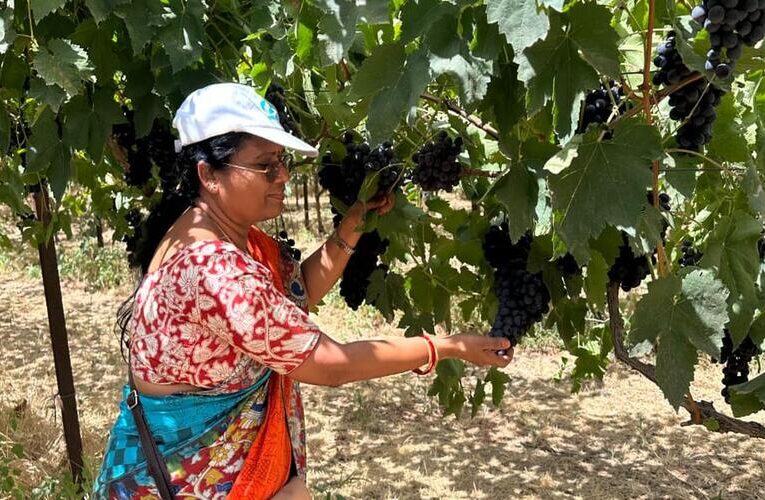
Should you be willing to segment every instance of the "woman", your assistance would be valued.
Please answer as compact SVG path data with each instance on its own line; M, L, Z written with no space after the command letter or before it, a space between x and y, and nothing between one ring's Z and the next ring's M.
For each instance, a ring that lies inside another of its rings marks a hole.
M195 91L180 106L173 123L180 135L177 180L144 224L138 258L144 275L126 319L131 384L125 387L119 416L112 430L95 490L98 498L225 498L311 498L305 485L305 440L302 407L298 382L332 386L414 370L420 373L431 372L439 359L458 358L478 365L505 367L513 354L508 340L474 335L386 339L339 343L320 331L305 310L322 299L338 280L361 234L357 230L367 210L376 210L381 216L393 209L393 196L387 195L351 206L333 236L300 265L254 225L281 214L289 175L283 155L284 147L315 157L318 151L281 129L275 109L249 87L237 84L216 84Z

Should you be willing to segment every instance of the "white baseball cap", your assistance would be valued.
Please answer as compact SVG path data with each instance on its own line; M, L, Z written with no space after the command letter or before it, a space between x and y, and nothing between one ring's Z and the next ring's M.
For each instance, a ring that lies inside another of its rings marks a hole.
M188 95L177 111L172 124L180 133L175 145L176 151L180 151L181 147L230 132L246 132L311 157L318 157L318 150L284 130L280 123L277 111L268 101L256 93L255 89L244 84L230 83L217 83L201 88Z

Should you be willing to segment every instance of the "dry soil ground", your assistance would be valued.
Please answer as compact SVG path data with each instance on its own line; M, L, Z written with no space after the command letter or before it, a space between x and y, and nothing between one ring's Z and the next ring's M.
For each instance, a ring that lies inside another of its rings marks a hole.
M765 443L739 436L713 434L698 426L682 427L685 415L675 415L655 386L619 366L612 366L603 384L592 384L577 394L571 394L568 380L554 381L560 367L560 352L520 349L506 371L512 380L500 409L483 409L476 418L442 418L437 402L425 395L429 380L408 374L336 388L305 387L310 470L308 484L318 499L336 495L352 498L691 498L765 498ZM25 457L14 462L27 485L38 484L63 469L64 450L59 416L55 410L55 379L41 282L21 272L5 270L0 276L0 450L14 441L23 445ZM82 283L67 281L63 288L85 452L92 462L99 460L126 373L112 329L114 313L127 288L91 292ZM401 335L368 312L355 315L334 302L322 309L316 319L326 331L341 339L375 335ZM719 409L719 367L702 365L693 391L704 399L714 398Z

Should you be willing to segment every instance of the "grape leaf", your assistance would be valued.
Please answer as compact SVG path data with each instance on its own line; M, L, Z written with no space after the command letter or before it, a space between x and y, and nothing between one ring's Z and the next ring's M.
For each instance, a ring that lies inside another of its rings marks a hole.
M486 14L486 6L478 6L474 8L475 25L473 38L470 44L471 52L476 56L484 59L497 61L501 50L505 49L505 41L504 36L499 33L497 24L489 23Z
M362 21L369 24L382 24L390 22L389 4L389 0L364 0L356 3L359 10L359 16Z
M504 396L506 390L506 386L510 383L511 379L508 375L494 367L492 367L488 372L484 380L484 381L492 384L492 401L495 406L499 406Z
M9 147L10 143L11 124L10 119L10 115L4 102L0 99L0 155L4 156Z
M580 298L573 299L567 298L563 298L555 306L550 313L546 321L546 325L548 328L556 326L558 333L565 343L569 343L577 334L584 332L585 326L585 318L587 311L587 305L584 299Z
M128 32L132 49L134 55L138 56L146 45L151 41L155 34L157 23L155 19L159 17L162 8L160 3L149 0L133 0L128 4L121 4L115 10L115 14L123 20Z
M742 212L736 212L717 221L711 234L707 240L703 258L700 263L701 267L715 269L718 277L729 290L728 301L730 320L728 327L735 346L739 344L746 336L755 311L759 304L756 293L755 281L760 269L757 242L760 236L761 224L749 214Z
M430 67L434 75L448 74L456 79L459 84L461 100L464 106L469 106L479 100L485 95L492 69L492 61L479 58L471 54L466 42L453 34L458 22L455 16L443 16L433 24L424 41L429 51Z
M84 50L68 41L60 39L55 39L48 42L46 46L41 48L34 57L33 66L47 84L56 84L66 91L71 96L78 94L82 89L81 80L89 75L91 68L86 54Z
M47 176L50 184L51 190L56 200L60 202L68 184L71 174L71 169L70 160L71 156L70 152L61 141L56 146L48 169Z
M58 134L58 127L55 114L47 106L36 119L31 128L31 134L29 140L29 147L28 160L26 172L44 173L56 153L56 149L60 141Z
M549 183L552 194L552 206L561 216L554 221L569 250L579 262L584 263L589 259L589 239L598 236L607 225L634 227L638 222L646 202L645 193L650 184L651 177L649 168L651 160L659 158L662 153L660 137L657 130L636 120L623 120L614 128L614 137L609 140L600 140L601 131L593 130L587 133L575 150L565 150L545 164L545 169L552 172ZM619 192L616 202L603 211L603 202Z
M312 2L325 13L318 25L318 39L324 65L338 63L344 56L354 40L356 32L356 25L359 14L355 2L348 0L319 0Z
M10 45L13 43L17 35L13 26L14 11L10 8L5 8L0 13L0 54L5 53Z
M35 99L40 104L49 106L53 112L57 112L62 104L66 99L67 95L65 91L60 87L56 85L46 85L44 81L38 77L32 77L30 84L29 95Z
M94 73L99 83L106 85L111 83L115 72L119 66L119 59L115 52L118 46L114 39L115 25L120 22L114 18L98 27L92 19L88 19L79 25L72 35L72 41L85 48L91 62L94 67Z
M348 96L351 100L361 98L374 94L380 90L388 88L396 84L400 77L404 67L406 55L402 44L387 44L376 47L368 58L364 60L359 70L354 76Z
M31 7L36 22L40 21L50 13L55 11L66 4L66 0L31 0Z
M537 7L536 0L495 0L487 3L487 18L489 23L497 24L500 32L505 36L517 54L521 53L546 35L550 27L549 17Z
M713 124L712 139L707 147L709 156L729 162L745 162L751 158L750 149L745 137L741 132L743 127L738 119L737 112L734 105L734 100L732 94L726 94L719 105L716 109L717 117Z
M313 41L314 33L312 29L303 23L299 22L296 36L297 38L297 43L295 49L295 54L297 55L298 59L304 62L308 62L310 58L312 47L313 49Z
M636 307L629 336L630 344L636 345L644 341L658 341L656 369L657 381L664 394L675 409L681 404L692 380L697 357L697 349L718 358L725 324L728 320L726 299L729 295L723 284L709 270L692 270L677 276L671 275L652 282L648 285L648 293L642 297Z
M514 215L508 219L509 232L513 241L517 241L533 225L535 218L535 209L538 199L538 187L537 178L534 172L521 163L516 163L511 165L509 170L493 184L491 191L499 202L503 204L509 213Z
M550 18L552 22L546 38L537 42L525 51L525 57L519 58L518 78L526 84L528 112L532 113L540 110L550 99L555 103L554 125L559 136L566 137L575 129L575 124L578 119L578 110L574 110L574 103L579 101L584 92L599 85L599 78L596 70L579 55L579 48L562 24L562 15L552 14Z
M609 267L602 255L598 251L593 251L587 266L584 284L584 288L588 304L594 309L603 312L604 310Z
M378 144L389 138L400 121L403 114L409 115L411 110L415 108L422 92L431 80L431 74L427 57L423 51L415 51L407 56L407 60L399 79L393 86L375 95L370 104L367 128L370 134L370 142L374 145Z
M404 279L398 274L391 272L386 273L380 269L376 269L370 276L370 283L367 289L367 294L366 298L367 302L374 305L388 321L392 321L394 317L394 311L398 309L406 311L412 309L404 291Z
M584 59L600 73L612 77L616 77L620 74L618 45L619 45L619 36L610 24L612 13L607 7L589 2L587 3L577 3L567 11L567 16L570 22L570 30L568 35L579 50Z
M96 23L100 23L109 16L110 13L114 11L116 7L130 2L130 0L85 0L85 3L91 12Z
M471 405L471 417L475 417L480 407L485 400L486 393L485 392L485 382L479 378L476 382L476 387L475 387L473 395L469 397L469 401Z
M451 3L438 0L413 0L405 3L401 10L401 42L406 43L411 42L421 35L429 31L432 25L444 15L451 15L455 14L457 10L455 5Z
M754 344L758 346L763 351L765 351L765 312L759 312L756 316L751 325L749 330L748 335Z
M755 165L750 161L747 166L743 181L743 186L745 187L749 204L752 209L758 216L761 222L765 222L765 190L763 187L761 179L757 172Z
M757 412L765 408L765 372L750 380L742 384L737 385L730 387L730 405L735 417L742 417Z
M17 99L21 99L24 82L31 71L29 65L16 56L12 51L4 53L0 67L0 85L3 95L12 96Z
M419 310L428 313L433 312L433 285L429 276L419 267L414 267L407 275L407 279L409 286L409 293L413 303L416 304Z
M488 116L491 122L496 125L501 136L506 137L512 133L512 128L524 114L524 98L525 90L518 80L517 75L517 66L513 64L503 64L495 68L495 72L488 85L485 97L482 101L480 107Z
M181 70L193 64L201 57L206 37L204 24L205 6L202 0L187 0L183 2L170 2L173 9L172 13L166 13L163 17L168 23L162 27L158 36L158 40L170 59L173 73L177 73Z

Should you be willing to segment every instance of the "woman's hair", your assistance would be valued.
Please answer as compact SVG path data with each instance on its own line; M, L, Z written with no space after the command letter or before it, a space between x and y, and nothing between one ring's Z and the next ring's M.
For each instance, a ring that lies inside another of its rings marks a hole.
M169 229L175 222L189 207L193 206L200 193L200 181L196 165L201 161L208 163L214 170L222 170L250 135L242 132L229 132L183 147L173 164L167 168L160 169L162 196L159 202L153 207L148 216L136 229L133 248L128 248L128 259L131 267L139 270L139 280L134 292L118 309L117 325L123 357L125 357L124 348L128 348L129 327L132 316L135 296L143 277L146 273L157 247Z

